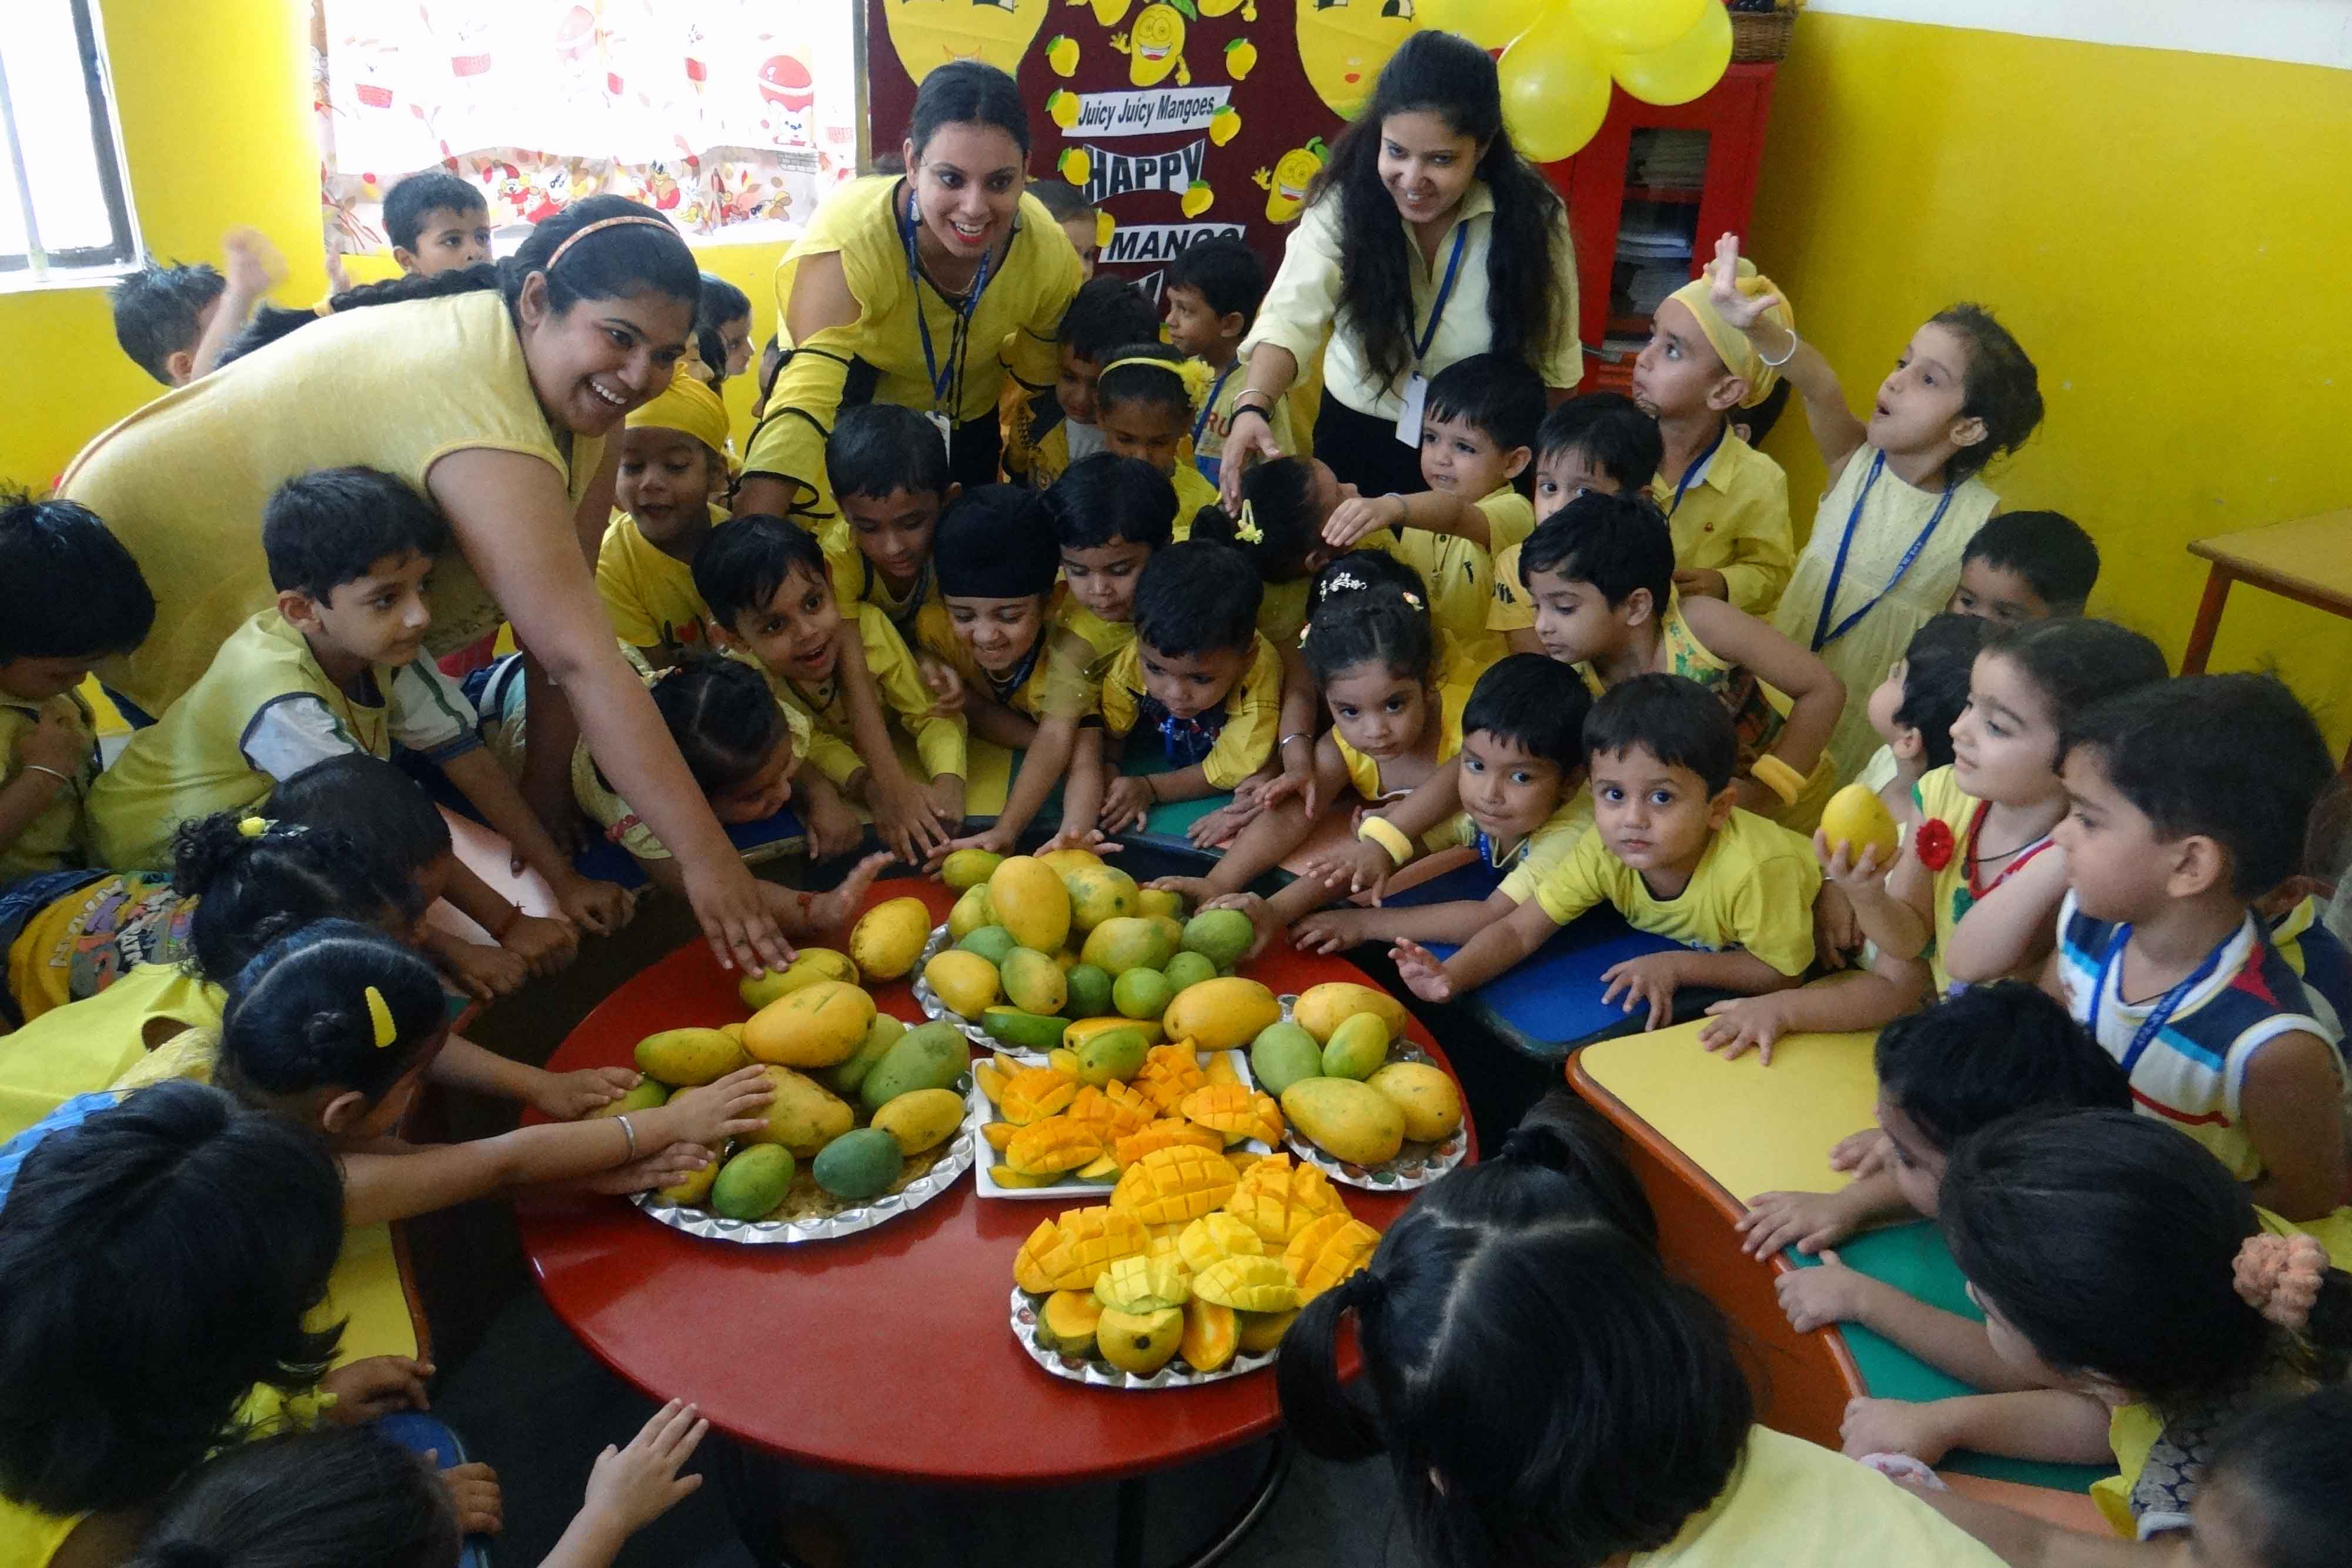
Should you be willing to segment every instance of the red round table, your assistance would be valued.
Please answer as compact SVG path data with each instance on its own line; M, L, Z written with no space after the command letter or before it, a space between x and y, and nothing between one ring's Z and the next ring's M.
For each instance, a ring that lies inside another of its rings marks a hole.
M931 1483L1013 1486L1118 1479L1211 1456L1272 1432L1279 1417L1271 1370L1193 1388L1140 1393L1089 1388L1052 1375L1032 1362L1008 1326L1013 1259L1025 1235L1070 1203L981 1198L968 1178L911 1214L842 1240L781 1246L741 1245L698 1239L657 1224L621 1199L550 1197L520 1207L522 1245L551 1308L595 1355L652 1398L692 1400L718 1428L761 1450L819 1467ZM633 977L571 1032L548 1065L556 1071L628 1062L635 1041L659 1029L740 1020L734 978L696 941ZM1283 945L1245 969L1280 994L1365 976L1343 960L1295 953ZM877 883L866 904L916 894L943 920L951 896L938 882L904 877ZM1356 1215L1384 1229L1407 1200L1340 1187ZM871 988L882 1010L921 1021L905 980ZM1416 1019L1407 1029L1414 1043L1442 1063L1435 1044Z

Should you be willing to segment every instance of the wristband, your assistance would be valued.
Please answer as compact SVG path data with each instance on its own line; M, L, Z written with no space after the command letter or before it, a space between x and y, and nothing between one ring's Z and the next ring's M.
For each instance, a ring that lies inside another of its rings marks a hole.
M1387 820L1377 816L1366 816L1358 830L1359 840L1372 841L1387 852L1396 865L1402 867L1413 857L1413 845L1402 831Z
M1750 777L1778 795L1785 804L1793 805L1802 791L1807 779L1786 762L1775 756L1768 754L1758 758L1749 769Z
M613 1118L623 1130L627 1140L628 1150L626 1163L633 1163L638 1158L638 1145L636 1135L628 1115L624 1113Z
M1227 430L1230 434L1234 423L1244 413L1254 413L1267 423L1270 429L1271 420L1269 408L1264 405L1236 402L1229 412Z

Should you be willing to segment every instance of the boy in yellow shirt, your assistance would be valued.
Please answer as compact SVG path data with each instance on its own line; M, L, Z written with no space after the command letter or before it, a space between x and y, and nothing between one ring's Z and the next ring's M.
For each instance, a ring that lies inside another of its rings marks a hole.
M1814 961L1812 905L1822 878L1809 841L1738 807L1732 785L1738 748L1729 716L1706 690L1679 675L1644 674L1612 685L1594 706L1584 727L1595 825L1527 900L1443 962L1413 941L1399 940L1391 951L1402 979L1423 1000L1445 1002L1503 973L1536 951L1559 927L1601 903L1611 904L1635 928L1674 940L1688 950L1627 960L1603 973L1604 1002L1623 994L1623 1009L1647 1004L1647 1030L1672 1024L1675 990L1688 986L1752 995L1794 987Z
M1100 668L1130 643L1137 580L1155 552L1171 545L1178 502L1174 486L1146 461L1104 453L1074 465L1044 496L1044 509L1058 548L1060 568L1066 586L1054 617L1055 625L1084 639Z
M1421 469L1429 489L1414 494L1352 497L1341 501L1323 525L1323 540L1333 549L1376 548L1412 567L1427 586L1434 625L1459 647L1475 653L1489 643L1486 629L1497 554L1525 541L1536 525L1536 509L1518 482L1528 467L1547 405L1541 379L1517 356L1490 353L1471 356L1446 368L1428 383L1422 430Z
M840 517L819 530L838 605L867 603L881 609L904 642L913 648L925 622L943 614L933 567L934 535L943 510L960 492L950 475L947 448L928 417L911 408L877 402L845 409L826 443L827 477Z
M812 747L811 758L838 789L866 805L885 844L909 862L921 862L961 831L969 732L961 713L941 714L908 647L882 609L869 602L839 603L823 549L807 530L781 517L755 515L737 518L714 535L694 562L695 581L711 612L714 640L721 649L759 664L777 698L802 710L820 734L847 745ZM893 714L912 739L928 778L928 789L908 778L885 716ZM823 853L850 847L825 842Z
M616 476L616 511L601 544L596 570L597 587L619 639L657 671L673 667L686 653L707 645L709 612L693 583L692 562L715 526L728 516L711 498L725 492L728 476L723 448L728 434L727 413L716 392L684 368L683 361L666 390L625 417Z
M156 606L135 561L94 513L72 502L0 496L0 580L10 584L10 608L0 626L0 884L86 865L84 804L100 768L93 715L77 691L100 659L138 647L152 625ZM16 889L0 900L0 925L6 924Z
M629 896L617 885L578 876L477 734L473 706L423 651L431 615L421 587L450 538L439 512L398 477L365 467L317 470L285 482L265 509L261 542L278 600L228 638L203 676L150 727L139 730L89 793L91 842L100 863L125 871L168 867L173 831L182 820L258 806L278 783L327 758L360 752L389 760L395 743L430 760L548 883L566 918L594 933L614 930L628 917Z
M1283 660L1256 627L1261 580L1248 555L1229 546L1202 540L1175 543L1153 554L1138 580L1134 601L1135 638L1111 660L1101 693L1102 729L1082 734L1065 800L1064 834L1082 835L1091 823L1108 836L1139 826L1154 804L1197 799L1229 790L1256 771L1273 754L1282 696ZM1129 776L1106 751L1140 727L1159 733L1165 768Z
M1652 338L1635 362L1632 389L1633 401L1658 422L1664 455L1649 492L1669 521L1675 545L1676 591L1686 596L1719 598L1759 618L1769 618L1792 571L1795 555L1784 472L1731 428L1732 415L1762 403L1780 380L1779 371L1762 361L1746 332L1725 322L1712 304L1709 279L1703 277L1669 295L1654 314ZM1743 259L1738 288L1752 297L1779 291ZM1785 295L1768 315L1780 326L1790 326Z
M1074 463L1105 448L1095 398L1097 379L1123 344L1156 340L1160 322L1151 303L1132 283L1100 276L1085 283L1071 300L1057 329L1059 372L1052 397L1031 397L1013 405L1005 444L1005 470L1009 477L1038 489L1048 487Z
M1168 266L1163 289L1168 342L1201 363L1210 375L1191 427L1192 465L1213 490L1220 483L1222 453L1236 401L1247 380L1239 371L1238 348L1252 326L1269 283L1258 255L1239 236L1213 235L1188 245ZM1276 401L1266 418L1276 445L1285 453L1296 452L1286 399Z
M1570 398L1551 410L1539 424L1536 443L1534 507L1538 522L1589 491L1612 497L1639 496L1652 484L1664 453L1656 423L1622 393L1601 392ZM1521 543L1495 552L1494 597L1487 610L1486 627L1516 653L1544 653L1535 631L1537 612L1520 572Z

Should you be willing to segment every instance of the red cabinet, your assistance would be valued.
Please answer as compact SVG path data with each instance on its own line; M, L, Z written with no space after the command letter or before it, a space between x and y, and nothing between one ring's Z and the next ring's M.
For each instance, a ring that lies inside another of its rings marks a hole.
M1585 391L1627 386L1633 358L1650 332L1650 312L1664 295L1699 272L1721 233L1748 233L1776 67L1771 63L1734 63L1716 88L1696 101L1671 108L1645 104L1618 90L1604 125L1583 151L1544 170L1568 203L1578 258L1580 337L1586 350Z

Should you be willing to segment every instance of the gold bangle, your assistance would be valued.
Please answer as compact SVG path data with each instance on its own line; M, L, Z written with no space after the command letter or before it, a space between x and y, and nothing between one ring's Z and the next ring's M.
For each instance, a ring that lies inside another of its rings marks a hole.
M1780 797L1785 804L1793 805L1805 788L1806 779L1777 756L1767 754L1758 758L1749 770L1752 778Z
M1401 867L1413 857L1412 841L1391 821L1377 816L1367 816L1361 821L1357 834L1360 839L1376 843L1389 853L1395 864Z

